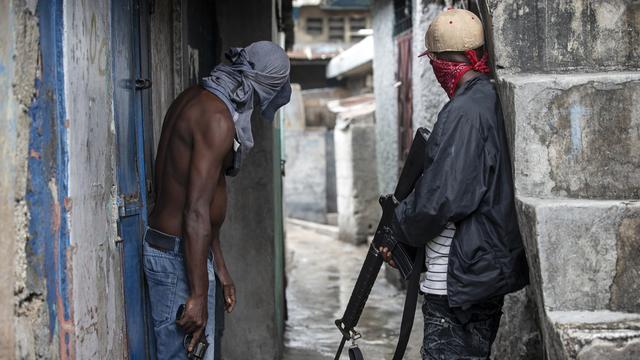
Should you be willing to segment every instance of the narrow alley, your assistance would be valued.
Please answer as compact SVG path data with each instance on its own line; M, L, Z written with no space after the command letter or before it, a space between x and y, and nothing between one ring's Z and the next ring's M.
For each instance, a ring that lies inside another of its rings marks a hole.
M342 316L367 250L365 245L356 246L337 240L337 229L335 235L330 234L332 227L307 223L300 221L289 221L287 225L287 242L286 247L288 283L287 289L288 317L285 335L285 350L283 360L316 360L333 359L341 338L338 330L334 324L334 320ZM370 359L391 359L399 332L404 297L404 293L391 285L385 278L383 270L380 274L372 292L357 329L363 334L358 344L366 357ZM405 360L416 360L420 358L419 352L422 335L422 324L421 311L416 311L414 330L407 349ZM341 359L348 359L346 347Z

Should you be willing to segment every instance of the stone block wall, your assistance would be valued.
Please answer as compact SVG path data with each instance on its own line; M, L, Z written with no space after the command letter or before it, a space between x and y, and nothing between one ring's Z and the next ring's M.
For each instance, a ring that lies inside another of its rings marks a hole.
M640 68L640 3L632 0L567 0L545 1L515 0L506 1L494 0L485 0L487 8L493 19L493 33L488 35L494 39L495 59L498 68L510 72L545 72L560 73L565 71L580 72L597 72L613 70L636 70Z
M535 326L523 329L517 344L496 341L494 355L506 353L505 345L527 348L527 334L539 333L542 341L541 357L548 359L637 359L640 334L638 323L640 288L636 283L640 242L640 190L640 126L636 101L639 83L637 50L640 3L625 0L592 1L588 0L543 2L486 0L480 4L496 68L497 86L501 99L511 146L520 224L529 260L531 284L522 296L510 296L505 319L533 303L534 314L527 314ZM498 340L514 328L503 322ZM528 359L526 350L509 358Z
M531 196L553 196L577 198L606 199L640 199L640 181L629 181L640 177L640 106L635 99L640 98L640 73L622 72L616 73L545 75L504 75L500 77L500 94L506 108L513 147L516 188L519 193Z

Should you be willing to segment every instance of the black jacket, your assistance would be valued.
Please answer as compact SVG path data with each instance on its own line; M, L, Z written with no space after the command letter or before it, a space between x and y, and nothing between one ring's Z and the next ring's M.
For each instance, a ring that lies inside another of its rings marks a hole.
M449 221L454 222L457 228L450 250L448 268L447 292L450 306L468 306L496 296L519 290L528 284L528 269L516 214L511 163L500 103L493 84L487 76L482 75L466 82L440 112L432 133L428 140L423 174L417 183L414 192L396 208L394 223L398 240L409 245L422 248L430 240L439 235Z

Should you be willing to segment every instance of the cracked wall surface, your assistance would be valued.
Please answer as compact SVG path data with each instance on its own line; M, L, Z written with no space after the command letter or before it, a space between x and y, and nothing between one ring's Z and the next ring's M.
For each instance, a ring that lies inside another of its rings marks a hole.
M637 340L640 336L637 326L638 299L637 272L639 251L638 204L640 185L639 178L640 126L636 101L638 88L637 58L640 4L636 1L620 0L595 1L591 0L533 2L520 0L506 1L486 0L482 5L497 71L497 85L501 99L514 163L514 174L520 223L526 245L531 281L526 301L533 300L537 309L537 326L541 332L543 356L549 359L637 358Z
M0 265L0 281L3 285L0 291L0 353L9 358L34 358L39 355L45 358L52 348L45 330L48 322L45 301L46 290L34 281L27 262L29 237L28 230L29 215L25 198L27 187L27 160L29 156L39 156L28 152L29 130L31 122L30 107L35 96L35 83L39 70L39 37L38 20L36 16L36 1L23 1L17 0L0 3L0 36L3 40L0 46L0 116L0 192L0 226L3 230L0 234L0 245L7 260Z

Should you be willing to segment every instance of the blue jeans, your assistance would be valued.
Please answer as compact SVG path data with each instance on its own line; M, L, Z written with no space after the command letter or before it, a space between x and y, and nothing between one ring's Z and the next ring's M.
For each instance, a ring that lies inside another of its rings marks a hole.
M447 296L442 296L426 294L423 305L424 323L424 335L421 353L423 360L481 360L490 359L491 347L498 329L502 313L503 297L498 297L479 304L472 305L470 309L449 308Z
M168 236L160 235L153 229L147 229L143 246L144 268L145 276L149 294L151 310L151 314L156 341L156 355L158 360L169 359L187 359L187 354L183 344L184 331L175 324L176 314L179 306L185 303L190 293L187 278L184 261L180 245L181 239L174 236L176 247L171 252L152 247L146 240L152 236ZM215 304L216 278L212 261L210 258L207 263L209 283L208 302L208 319L205 331L205 335L209 346L205 355L205 359L214 360L215 344L214 340L215 326Z

